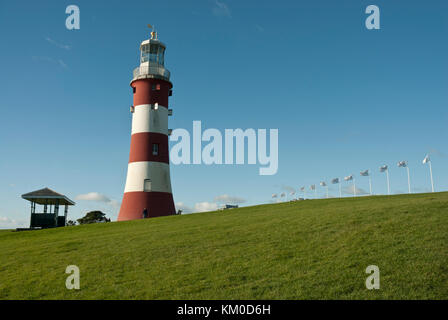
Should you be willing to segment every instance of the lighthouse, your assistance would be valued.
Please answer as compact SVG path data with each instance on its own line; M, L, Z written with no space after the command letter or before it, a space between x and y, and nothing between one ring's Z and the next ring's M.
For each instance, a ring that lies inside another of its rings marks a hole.
M157 33L152 29L151 38L142 42L140 46L140 66L133 70L133 77L130 83L133 93L133 104L130 108L132 119L130 153L123 199L117 221L140 219L146 217L154 217L171 215L175 214L175 210L172 193L170 175L168 138L169 134L168 119L172 112L168 105L168 100L172 93L172 84L170 80L170 73L164 66L164 54L167 47L158 38Z

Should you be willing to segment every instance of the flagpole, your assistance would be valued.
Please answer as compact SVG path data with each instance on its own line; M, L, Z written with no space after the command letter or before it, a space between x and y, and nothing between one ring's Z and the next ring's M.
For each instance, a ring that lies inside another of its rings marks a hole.
M328 184L326 187L326 194L327 200L329 198L328 189Z
M387 185L388 195L390 195L390 184L388 170L387 168L386 173L387 181Z
M372 191L371 178L370 173L369 176L369 183L370 195L372 195Z
M339 195L341 199L342 197L341 186L341 182L337 183L339 184Z
M355 178L353 178L353 182L354 192L354 197L356 197L356 189Z
M410 180L410 176L409 167L407 166L406 165L408 177L408 191L409 195L411 193Z
M432 171L431 161L429 161L430 175L431 180L432 192L434 192L433 176Z

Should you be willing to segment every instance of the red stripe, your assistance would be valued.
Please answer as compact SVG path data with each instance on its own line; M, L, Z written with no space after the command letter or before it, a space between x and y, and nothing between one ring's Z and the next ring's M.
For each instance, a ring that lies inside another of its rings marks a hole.
M139 219L143 218L143 210L146 208L148 212L148 217L155 217L173 215L175 214L175 208L172 194L163 192L126 192L124 195L120 210L118 217L118 221Z
M159 133L147 132L142 132L140 133L136 133L131 136L131 142L130 151L129 162L150 161L169 163L169 157L168 136L164 134ZM158 144L158 155L153 155L153 144Z
M130 87L133 87L135 91L134 96L134 106L145 104L153 104L157 103L162 106L168 107L168 103L169 91L172 87L172 84L170 82L159 79L141 79L132 82ZM159 86L160 90L153 90L153 86Z

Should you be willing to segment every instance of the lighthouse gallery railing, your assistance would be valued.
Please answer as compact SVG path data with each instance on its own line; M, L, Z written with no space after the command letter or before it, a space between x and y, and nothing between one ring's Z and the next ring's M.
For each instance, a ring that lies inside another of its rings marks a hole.
M145 77L149 75L159 76L168 80L169 80L170 76L170 72L162 66L142 66L135 68L133 71L133 78L135 79L141 77Z

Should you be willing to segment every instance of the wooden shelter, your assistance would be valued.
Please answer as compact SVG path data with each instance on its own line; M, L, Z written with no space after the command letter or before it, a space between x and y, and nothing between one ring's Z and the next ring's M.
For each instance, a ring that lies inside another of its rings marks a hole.
M67 221L68 207L74 205L76 203L65 196L48 188L44 188L39 190L24 194L22 198L31 202L31 213L30 228L48 228L65 226ZM63 216L59 216L59 209L60 205L65 207ZM36 212L36 204L43 206L43 212Z

